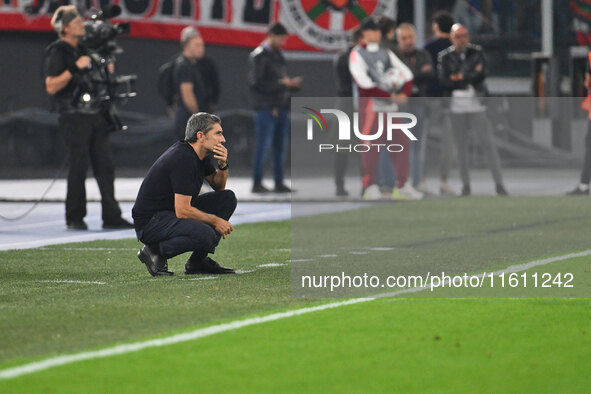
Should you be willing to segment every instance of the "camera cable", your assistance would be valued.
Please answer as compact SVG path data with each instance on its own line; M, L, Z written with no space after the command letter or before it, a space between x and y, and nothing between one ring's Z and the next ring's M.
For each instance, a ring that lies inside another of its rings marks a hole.
M65 168L68 162L67 157L63 162L61 166L58 170L48 186L39 199L35 201L31 207L27 209L24 213L14 217L8 217L0 214L0 219L7 221L17 221L22 219L29 215L38 205L39 203L43 202L46 196L49 192Z

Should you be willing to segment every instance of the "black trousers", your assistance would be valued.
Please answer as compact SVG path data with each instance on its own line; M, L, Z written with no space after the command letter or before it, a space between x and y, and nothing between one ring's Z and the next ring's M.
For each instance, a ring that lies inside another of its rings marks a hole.
M174 211L160 211L155 214L144 228L137 232L137 238L143 243L150 246L159 244L160 254L165 258L170 258L189 251L193 252L190 260L198 262L206 257L208 253L213 253L220 240L221 236L212 226L196 220L188 219L178 219ZM215 215L226 220L230 219L237 205L237 200L233 191L229 190L223 190L203 194L192 200L191 205L204 212Z
M86 206L86 196L85 183L88 166L90 161L101 194L102 214L103 222L112 222L121 217L121 211L114 195L114 170L113 157L105 118L99 114L85 114L74 113L70 114L61 114L59 118L59 127L65 138L69 156L69 168L67 182L66 211L66 222L83 220L87 213Z
M591 121L589 123L587 134L585 142L586 147L583 167L581 175L581 184L589 184L591 181Z

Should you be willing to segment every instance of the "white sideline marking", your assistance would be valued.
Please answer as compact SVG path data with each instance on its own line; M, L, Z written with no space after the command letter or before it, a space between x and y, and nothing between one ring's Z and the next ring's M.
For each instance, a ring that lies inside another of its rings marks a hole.
M235 274L244 274L251 273L256 271L256 269L251 269L253 270L235 270Z
M84 284L92 284L105 285L106 283L107 282L93 281L89 281L69 280L41 280L36 282L45 283L63 283Z
M81 235L79 234L67 236L52 238L42 239L20 242L8 243L0 245L1 250L6 250L22 248L23 247L28 248L32 248L36 247L62 243L68 243L90 241L101 239L110 239L108 238L104 238L105 234L109 233L111 234L128 232L130 236L136 236L132 229L125 229L123 230L109 230L108 232L102 231L95 231L91 230L89 233Z
M290 259L292 260L287 260L288 263L292 263L305 262L309 262L314 260L312 259Z
M213 276L207 276L205 277L191 278L189 279L181 278L181 280L195 281L198 280L208 280L217 279L217 277Z
M86 248L66 247L61 248L49 247L41 247L40 250L57 250L80 251L132 251L136 251L140 249L138 248L118 248L90 247Z
M339 256L335 254L322 254L324 255L320 255L317 257L322 258L334 258Z
M91 359L102 358L134 352L148 348L164 346L175 344L209 336L224 332L238 329L244 327L268 322L328 309L336 308L342 306L364 302L373 300L371 298L361 298L305 308L258 317L235 321L199 329L193 331L164 338L128 344L124 344L100 350L60 356L11 368L0 370L0 379L6 379L13 378L72 363Z
M303 308L285 312L275 313L269 315L230 322L199 329L189 332L168 337L140 342L120 345L95 351L91 351L55 357L23 365L0 370L0 379L9 379L80 361L102 358L134 352L149 348L170 345L197 339L249 326L319 311L336 308L343 306L371 301L380 298L391 297L402 294L423 291L430 287L419 287L417 288L406 289L367 298L360 298L326 304L313 307ZM532 261L527 263L510 266L503 270L495 271L493 275L523 271L534 267L578 257L591 256L591 249L581 252Z
M286 263L269 263L267 264L262 264L257 266L258 268L273 267L280 267L289 265Z
M390 251L396 249L393 247L372 247L367 249L374 251Z
M47 221L17 225L5 226L0 226L0 231L11 231L25 229L31 229L29 228L38 229L36 228L51 226L60 224L64 223L64 222L63 218L59 220Z

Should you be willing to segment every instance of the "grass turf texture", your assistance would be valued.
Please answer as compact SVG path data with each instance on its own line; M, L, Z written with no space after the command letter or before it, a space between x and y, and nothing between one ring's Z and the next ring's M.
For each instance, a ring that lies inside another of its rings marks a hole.
M97 382L99 373L113 378L83 390L105 391L110 383L133 391L145 386L157 388L160 381L185 390L197 387L256 391L264 387L300 390L307 388L376 389L453 387L470 391L483 387L500 388L520 382L524 388L557 388L547 382L552 378L561 383L563 375L572 379L561 388L576 390L589 381L583 373L566 373L571 360L578 360L576 370L589 367L589 299L581 300L418 300L366 303L247 328L191 342L143 352L67 366L0 383L0 391L44 390L51 386L67 391L66 375L74 384L77 372L86 381ZM319 301L290 297L289 267L262 268L253 273L190 282L181 272L187 255L173 259L169 265L180 276L152 279L134 255L139 245L134 239L51 246L37 250L0 252L0 368L21 364L24 360L106 346L272 311L290 309ZM525 261L589 249L589 199L472 198L377 206L354 212L293 220L295 254L309 257L327 251L350 257L346 252L359 249L359 220L370 220L377 235L369 246L395 246L390 255L370 254L355 258L370 261L388 258L403 265L410 263L440 264L449 252L460 269L497 268ZM215 257L224 264L245 271L261 264L283 263L289 258L290 226L288 222L241 225L220 247ZM553 272L568 264L591 268L588 258L540 267L540 271ZM104 281L106 285L40 282L61 280ZM459 349L440 349L444 339L453 338L460 344ZM313 239L324 239L323 245L310 241L306 251L299 250L302 238ZM432 386L416 386L422 375L432 378ZM159 370L157 380L147 383L148 370ZM457 369L463 371L452 382L449 373ZM329 375L330 386L321 384L321 375ZM548 373L547 364L557 365L556 374ZM104 248L109 250L81 250L85 248ZM438 378L444 386L434 386ZM504 373L510 380L498 378ZM464 296L450 291L450 296Z
M591 200L587 198L498 198L440 199L381 206L353 211L346 214L296 218L292 220L292 258L296 261L292 275L294 294L312 296L341 296L363 295L368 290L362 289L331 293L323 289L298 289L302 275L360 275L366 273L384 278L390 275L438 275L443 271L447 274L480 273L538 259L591 249ZM292 212L308 210L308 204L293 204ZM587 286L585 297L591 297L591 287ZM523 295L533 297L539 296L538 291ZM372 251L371 248L385 248L385 251ZM586 284L591 284L591 275L587 275ZM562 296L571 297L571 293L563 292ZM471 296L481 296L479 292L473 292ZM587 264L585 269L591 269L591 264ZM384 291L380 288L373 293ZM502 293L495 296L508 296Z
M585 392L591 383L588 372L591 343L589 300L413 300L379 300L244 328L195 341L104 359L92 360L44 371L10 381L0 382L0 389L12 392L181 392L439 392Z

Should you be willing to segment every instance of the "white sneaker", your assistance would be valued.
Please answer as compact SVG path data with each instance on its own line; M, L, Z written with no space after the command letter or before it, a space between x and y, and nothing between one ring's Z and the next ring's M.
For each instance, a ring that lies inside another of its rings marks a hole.
M379 186L374 184L375 185L371 185L367 188L365 190L362 197L363 200L373 201L376 200L381 200L382 198L382 194L380 190Z
M396 188L393 190L392 197L393 200L420 200L424 198L424 193L418 191L413 188L410 183L406 183L402 188Z
M414 188L415 190L424 194L424 196L433 196L434 194L427 186L425 182L421 182L416 186Z

